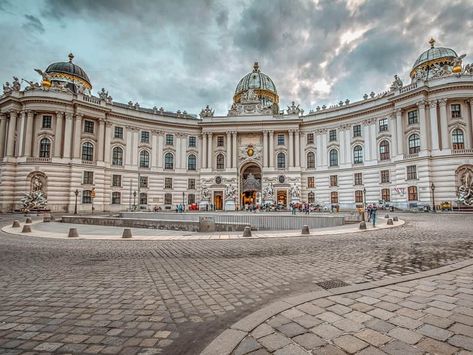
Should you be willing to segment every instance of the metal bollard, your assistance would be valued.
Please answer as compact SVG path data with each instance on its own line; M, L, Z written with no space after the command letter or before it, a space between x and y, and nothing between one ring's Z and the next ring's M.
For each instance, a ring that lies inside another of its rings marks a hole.
M124 229L122 236L122 238L132 238L132 234L131 229L125 228L127 229Z
M303 225L302 229L301 234L306 235L310 234L309 227L308 225Z
M243 237L250 237L252 236L251 227L249 226L245 226L243 233Z
M70 228L68 233L68 237L71 238L79 237L79 235L77 229L78 228Z

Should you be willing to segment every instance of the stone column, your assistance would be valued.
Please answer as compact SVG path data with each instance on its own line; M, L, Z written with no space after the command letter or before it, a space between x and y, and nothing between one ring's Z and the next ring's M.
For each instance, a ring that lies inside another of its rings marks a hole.
M319 130L317 130L315 134L316 152L316 165L317 167L321 167L323 164L323 154L324 150L322 147L322 140L321 131Z
M435 150L439 150L439 134L438 130L437 109L437 100L434 100L430 101L430 114L431 134L432 150L435 151Z
M398 155L398 149L397 130L397 123L395 114L393 114L390 116L389 123L391 128L392 146L392 156L394 157Z
M151 141L152 152L151 153L151 167L154 168L157 166L158 154L158 131L156 130L152 130L151 133L152 134Z
M105 124L105 135L104 140L105 144L104 157L104 162L108 164L110 164L111 160L111 155L112 153L111 148L112 128L112 123L107 121Z
M420 146L421 151L423 151L427 150L427 131L426 120L425 105L425 101L421 101L417 103L419 114L420 135L420 140L421 148Z
M8 127L7 148L7 154L5 155L10 156L10 157L14 155L15 145L15 136L16 130L17 116L17 112L15 111L10 111L10 119Z
M202 167L203 169L207 168L207 134L208 133L204 132L202 134Z
M295 133L295 165L296 167L300 167L301 166L300 159L300 149L301 151L300 142L300 133L301 132L297 131Z
M274 131L270 130L272 131L269 131L269 167L272 168L274 167Z
M372 160L377 160L377 153L378 147L377 143L376 124L376 120L372 120L371 123L370 127L369 125L370 131L370 137L371 145L370 144L371 151L370 155L371 153Z
M132 165L138 166L139 164L138 150L139 138L139 130L137 127L133 127L132 130L132 147L131 145L132 151L132 158L131 156Z
M465 140L465 148L470 149L473 147L473 99L470 99L465 102L470 105L469 106L470 115L463 115L465 116L466 126L466 131L467 129Z
M403 129L402 114L402 110L397 108L396 113L396 119L397 139L397 143L398 155L402 155L404 151L404 134Z
M293 129L288 131L289 135L288 151L289 159L289 167L293 167L294 165L294 133Z
M124 165L132 165L133 163L132 155L133 151L133 146L132 127L128 126L126 126L126 143L125 156L125 160Z
M232 166L235 170L237 167L237 133L238 132L234 131L232 133L232 146L233 152L232 157L233 161Z
M268 131L264 130L263 131L263 168L269 167L268 166L268 154L269 150L268 141Z
M301 134L300 141L300 167L302 168L306 168L306 155L304 147L306 147L307 144L306 143L307 138L306 134Z
M212 133L208 133L208 137L207 156L207 162L208 168L213 169L212 161L214 160L212 158L213 154L213 149L212 138L213 134Z
M445 150L449 148L449 140L448 138L449 134L448 130L447 111L447 99L441 99L439 100L440 110L440 114L441 144L442 150Z
M227 156L225 161L226 163L226 168L229 169L230 169L232 164L231 149L231 132L227 131L226 136L226 154Z
M24 149L25 133L25 129L27 116L27 112L25 111L21 111L20 119L18 123L18 130L17 147L16 152L17 150L17 156L20 157L24 156Z
M346 155L345 154L346 163L351 164L352 162L351 144L351 140L350 137L351 131L350 127L347 127L347 128L344 133L345 133L345 147L342 147L342 149L345 149Z
M54 157L56 157L60 158L61 156L61 150L63 142L63 135L62 137L63 129L63 123L64 113L62 112L57 111L56 114L55 136L54 153ZM26 146L25 149L26 151Z
M162 169L163 168L164 154L164 132L162 131L158 131L158 142L157 159L157 163L158 169Z
M6 115L4 114L0 114L0 158L1 160L4 156L5 150L5 142L7 141L6 132Z
M364 145L363 149L364 153L364 161L368 161L372 160L371 154L371 150L370 146L372 143L370 135L369 122L369 120L365 120L367 121L363 121L363 129Z
M322 164L323 166L327 166L328 156L329 153L327 147L327 136L328 132L325 128L323 131L322 138Z
M71 113L66 113L65 118L65 131L64 140L63 153L63 157L66 158L70 159L71 157L72 132L72 125L73 117Z
M186 148L187 137L183 134L181 134L181 168L183 169L187 169L187 161L186 156L187 158L186 151L187 151Z
M340 129L338 129L339 141L339 165L345 164L346 160L345 155L345 144L346 146L345 138L345 134L344 130Z
M78 159L80 159L81 144L81 138L82 120L82 116L81 114L77 114L75 115L74 124L74 132L73 137L74 135L73 144L73 158Z
M33 152L32 156L35 157L39 157L39 142L38 137L40 130L41 132L42 124L42 120L40 119L36 119L34 120L33 129L33 141L32 139Z
M100 118L99 123L98 131L97 144L97 148L98 146L97 153L98 153L97 158L98 161L104 161L104 146L105 126L105 120Z
M180 169L182 166L182 153L181 146L182 148L181 141L182 135L181 133L177 133L176 135L175 133L175 140L176 154L175 169Z

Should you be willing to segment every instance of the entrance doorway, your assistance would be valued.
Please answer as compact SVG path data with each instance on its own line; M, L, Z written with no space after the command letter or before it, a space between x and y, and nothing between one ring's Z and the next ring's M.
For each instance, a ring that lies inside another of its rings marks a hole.
M240 178L240 204L241 208L251 208L255 206L261 205L261 180L262 176L261 169L258 165L254 163L250 163L242 168Z
M218 191L214 192L214 209L217 210L223 210L223 191Z
M277 193L277 202L279 206L280 204L283 208L287 208L287 190L278 190Z

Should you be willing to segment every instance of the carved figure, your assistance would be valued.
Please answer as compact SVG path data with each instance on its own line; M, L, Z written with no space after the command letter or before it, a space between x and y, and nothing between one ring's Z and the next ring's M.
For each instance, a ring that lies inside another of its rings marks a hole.
M301 105L298 105L296 106L294 101L293 100L291 106L288 106L287 111L288 114L298 114L302 112L302 110L298 107Z
M296 199L300 197L300 190L299 186L295 183L291 186L290 191L290 192L292 199Z
M458 201L466 205L471 206L473 205L473 171L470 169L465 169L462 174L460 178L460 180L462 184L459 188L458 191Z
M203 200L209 200L210 198L210 193L208 189L204 184L202 187L201 193L202 199Z
M234 186L231 184L230 184L226 186L225 191L225 199L227 200L231 200L235 201L237 196L236 190Z
M12 92L13 91L12 87L11 87L9 82L6 82L3 86L3 92L4 94L8 94Z
M473 75L473 64L467 64L464 68L464 74Z
M21 85L19 79L17 77L13 76L13 80L12 87L13 91L20 91L21 87Z
M453 59L453 67L460 66L462 65L462 61L465 56L466 58L466 54L464 54L460 56Z
M44 72L40 69L34 69L38 74L42 76L42 80L45 81L49 81L51 80L51 76L47 73Z
M32 192L42 191L43 189L43 183L41 180L40 176L36 175L32 178L31 187L32 185Z
M273 201L274 190L273 185L274 184L270 183L268 185L267 184L263 190L263 200L266 201Z
M427 74L428 74L426 70L421 68L419 68L416 72L415 76L413 81L425 81L427 78Z
M22 79L24 81L30 85L25 88L25 91L36 90L34 89L39 89L40 87L39 83Z
M244 95L243 97L244 101L255 101L259 100L258 96L254 90L250 88Z
M99 98L102 100L107 100L108 98L108 91L105 91L105 90L103 87L99 93L98 91Z
M209 117L213 117L214 115L214 110L210 109L209 105L205 105L207 106L205 108L201 110L200 117L202 118Z
M399 77L397 76L399 75L394 75L394 80L392 84L391 85L390 90L393 91L397 90L403 87L403 83Z

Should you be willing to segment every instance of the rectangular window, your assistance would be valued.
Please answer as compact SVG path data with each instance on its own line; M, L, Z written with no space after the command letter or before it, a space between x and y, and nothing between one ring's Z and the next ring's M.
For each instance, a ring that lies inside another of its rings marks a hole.
M123 127L114 127L114 138L121 139L123 139Z
M309 189L310 188L314 188L315 186L315 178L313 177L308 177L307 184Z
M188 179L188 189L190 190L194 190L196 187L196 180L194 179Z
M361 185L363 184L362 173L355 173L354 176L354 185Z
M331 175L330 178L330 187L334 187L338 186L338 179L337 175Z
M451 117L454 118L460 118L461 116L461 108L460 104L452 104L451 107Z
M416 110L412 111L409 111L408 114L408 123L409 125L418 123L418 111Z
M194 136L189 136L188 145L190 147L196 147L196 137Z
M354 125L353 128L353 137L361 137L362 133L361 132L361 125Z
M166 134L165 138L167 139L165 141L166 145L172 146L174 141L174 136L171 134Z
M49 116L43 116L42 119L42 128L47 129L53 128L52 127L52 117L48 115Z
M83 176L83 184L88 185L92 185L93 183L93 172L91 171L84 171Z
M194 204L196 200L195 198L195 194L188 194L188 203L189 205Z
M384 118L379 120L379 131L381 132L388 131L388 119L386 118Z
M280 145L284 145L285 143L285 138L284 134L278 134L277 137L277 144Z
M164 199L164 203L167 205L172 205L172 194L170 193L166 193Z
M139 204L142 205L147 205L147 193L142 192L141 194L140 192L139 200Z
M112 175L112 186L115 187L121 187L122 185L122 176L120 175Z
M417 179L417 177L416 166L414 165L412 166L407 166L407 180L413 180Z
M172 189L172 178L165 178L165 184L164 188L167 189Z
M82 203L85 204L91 204L92 202L92 191L90 190L83 190L82 195Z
M337 139L337 134L336 130L330 130L329 133L329 140L330 142L338 140Z
M334 191L332 191L331 194L331 203L334 204L338 204L338 192Z
M418 200L417 187L415 186L409 186L408 189L408 201L416 201Z
M307 136L307 144L314 144L314 134L312 133L308 133Z
M141 131L141 143L149 143L150 141L150 136L149 131Z
M89 133L93 134L94 132L94 122L89 120L85 120L84 123L84 131L85 133Z
M363 203L363 191L361 190L356 190L355 193L355 203Z
M140 188L147 188L149 187L148 182L148 177L146 176L140 176Z
M121 193L119 192L112 192L112 204L120 204L121 202Z
M308 195L308 203L315 203L315 194L313 192L309 192Z
M224 145L224 136L217 136L217 146L219 147L223 147Z
M388 188L386 188L381 190L381 199L386 202L390 202L390 189Z
M389 170L383 170L380 172L381 182L382 183L389 183L390 181L389 174Z

